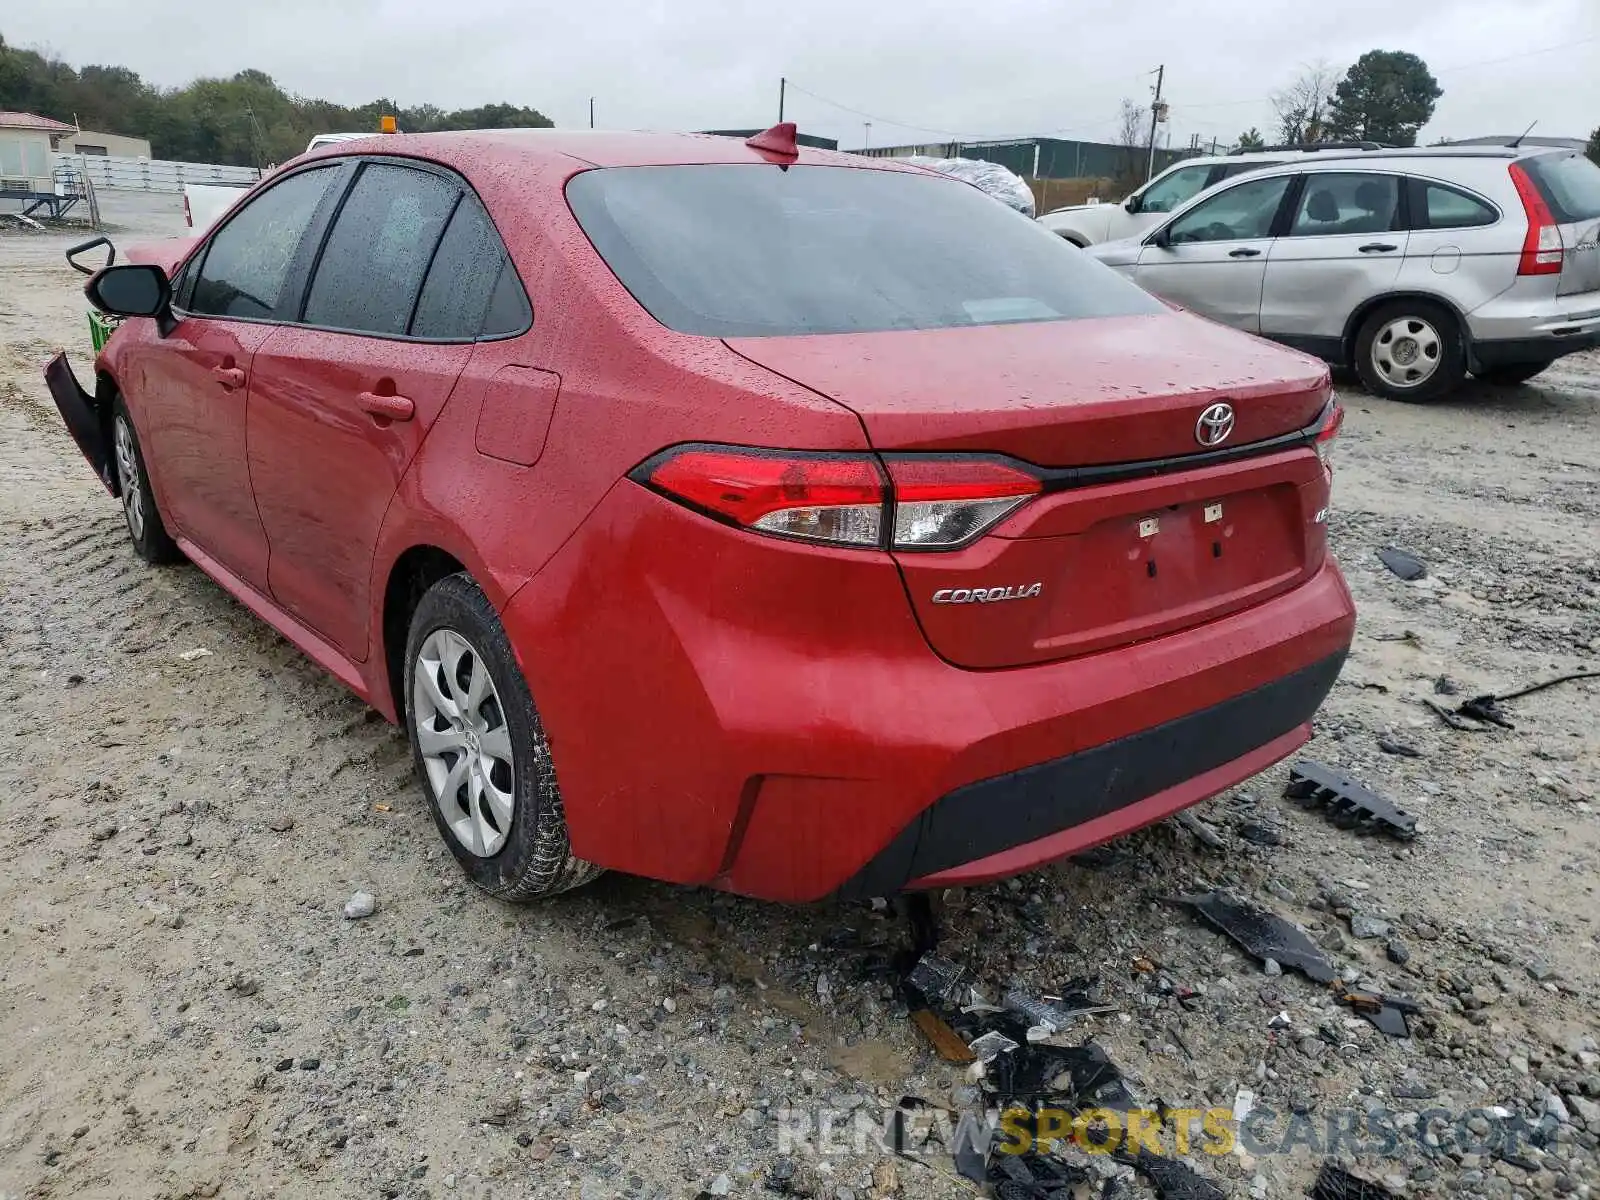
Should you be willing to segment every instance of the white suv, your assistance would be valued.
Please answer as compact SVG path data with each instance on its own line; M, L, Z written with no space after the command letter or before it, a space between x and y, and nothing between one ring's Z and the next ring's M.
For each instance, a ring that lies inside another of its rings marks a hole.
M1276 166L1302 155L1335 156L1382 148L1376 143L1343 143L1306 147L1272 147L1258 151L1184 159L1153 178L1121 202L1077 205L1054 210L1037 219L1042 225L1080 247L1138 235L1160 222L1162 218L1206 189L1242 173Z
M1425 401L1445 396L1470 372L1489 383L1514 384L1531 378L1563 355L1600 345L1600 168L1576 151L1509 145L1375 151L1354 157L1297 161L1250 174L1196 197L1143 236L1097 245L1085 251L1171 303L1356 369L1369 391L1395 399Z

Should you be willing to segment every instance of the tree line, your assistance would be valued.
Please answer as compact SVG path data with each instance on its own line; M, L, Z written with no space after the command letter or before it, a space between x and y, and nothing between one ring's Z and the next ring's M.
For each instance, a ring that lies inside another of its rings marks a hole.
M1324 61L1304 68L1289 85L1269 97L1277 119L1276 140L1279 144L1301 146L1337 141L1367 141L1396 146L1415 146L1418 133L1432 115L1443 91L1423 60L1410 52L1373 50L1364 54L1341 75ZM1267 139L1254 127L1239 136L1239 149L1263 149Z
M377 130L380 116L392 113L405 132L490 128L551 127L554 122L535 109L503 103L450 111L429 104L405 108L385 97L354 108L288 93L264 72L248 68L228 78L198 79L181 88L163 89L147 82L127 67L95 65L76 68L36 51L11 47L0 35L0 109L30 112L97 131L148 138L155 158L261 167L299 155L314 135L327 132Z

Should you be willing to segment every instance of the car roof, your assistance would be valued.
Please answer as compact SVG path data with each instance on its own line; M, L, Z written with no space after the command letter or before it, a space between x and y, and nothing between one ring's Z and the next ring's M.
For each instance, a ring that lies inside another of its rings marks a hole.
M316 156L383 153L462 163L536 163L598 167L695 164L771 164L775 157L751 148L742 138L708 134L665 132L630 132L521 128L373 136L312 152ZM794 163L938 174L894 159L880 159L801 146Z

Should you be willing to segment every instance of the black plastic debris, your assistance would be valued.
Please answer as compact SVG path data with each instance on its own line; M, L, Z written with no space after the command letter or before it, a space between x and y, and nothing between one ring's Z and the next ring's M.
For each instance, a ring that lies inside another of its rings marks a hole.
M1285 796L1304 802L1308 807L1321 807L1325 815L1337 826L1359 832L1383 831L1401 840L1409 840L1416 835L1416 818L1342 773L1318 762L1307 760L1293 765Z
M1067 1163L1051 1155L998 1153L994 1156L988 1170L988 1181L993 1185L996 1200L1059 1200L1070 1200L1073 1188L1089 1181L1094 1175L1089 1168Z
M1138 1105L1117 1067L1099 1045L1089 1042L1077 1047L1062 1047L1027 1043L1012 1053L1001 1056L989 1065L984 1084L1006 1103L1031 1108L1036 1101L1073 1111L1081 1107L1098 1107L1126 1113Z
M953 1163L958 1174L971 1181L981 1185L987 1182L987 1165L991 1155L993 1128L986 1122L979 1122L974 1136L959 1136L956 1140L958 1144L951 1148Z
M1282 968L1298 970L1317 983L1330 984L1338 976L1334 966L1305 933L1284 919L1255 905L1219 891L1179 897L1176 901L1191 907L1203 918L1234 941L1257 960L1274 959Z
M1323 1166L1309 1193L1311 1200L1395 1200L1394 1193L1379 1184L1361 1179L1331 1162L1326 1162Z
M1335 986L1334 998L1365 1018L1382 1032L1391 1037L1406 1038L1410 1036L1408 1017L1423 1011L1418 1003L1407 998L1349 988L1341 983Z
M1423 757L1422 752L1409 744L1401 742L1389 736L1380 736L1378 740L1378 748L1384 753L1400 757L1417 758Z
M1416 581L1426 576L1428 570L1422 560L1407 552L1392 548L1383 548L1378 551L1378 557L1391 572L1404 581Z
M966 968L930 952L919 958L905 978L905 982L930 1004L959 1005L966 985L972 982Z
M1215 1183L1201 1176L1182 1162L1156 1155L1142 1147L1136 1156L1120 1151L1113 1156L1119 1161L1131 1166L1150 1182L1160 1200L1227 1200L1226 1193Z

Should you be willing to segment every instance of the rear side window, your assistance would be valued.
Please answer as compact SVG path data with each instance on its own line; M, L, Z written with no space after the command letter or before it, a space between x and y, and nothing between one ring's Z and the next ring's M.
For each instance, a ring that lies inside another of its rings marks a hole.
M211 239L188 301L188 311L198 315L264 319L275 315L298 247L337 169L328 167L304 171L282 180L248 201Z
M521 333L528 325L529 314L524 294L509 263L507 251L480 201L469 192L462 197L439 244L418 301L410 331L413 336L438 339L465 340ZM501 291L506 292L498 309L492 304Z
M1290 236L1329 236L1386 232L1400 228L1400 178L1391 174L1331 173L1307 173L1297 209L1289 231Z
M1437 230L1493 225L1498 219L1498 213L1485 202L1459 190L1436 182L1417 179L1411 181L1412 190L1411 203L1413 228Z
M569 204L596 249L624 286L661 323L680 332L717 337L838 333L941 328L1163 312L1163 306L1118 274L973 186L931 173L828 166L754 164L626 167L591 170L576 176L566 187Z
M405 334L429 264L461 191L455 182L431 172L380 163L365 164L335 220L312 280L303 317L305 323L325 328L383 335Z
M1521 164L1534 179L1557 221L1563 224L1600 217L1600 167L1579 153L1564 155L1544 155L1523 160Z

